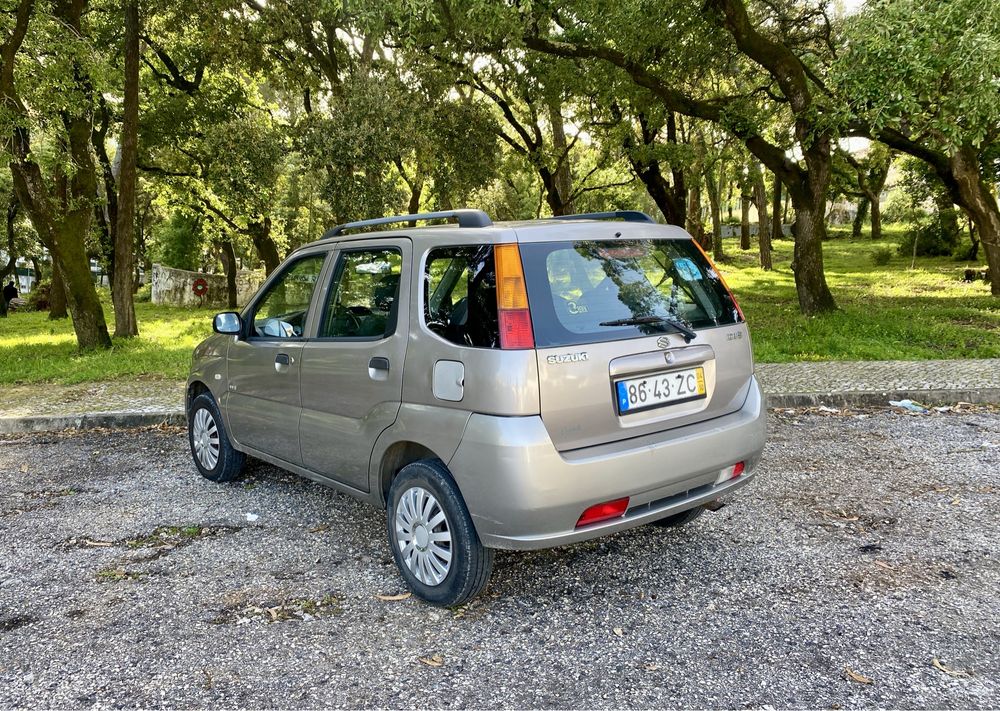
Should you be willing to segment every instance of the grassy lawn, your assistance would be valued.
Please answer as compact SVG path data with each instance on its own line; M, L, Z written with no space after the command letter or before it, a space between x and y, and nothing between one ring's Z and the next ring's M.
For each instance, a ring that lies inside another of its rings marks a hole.
M982 267L948 258L920 258L912 271L909 257L895 255L899 232L889 229L883 242L835 237L824 245L827 278L841 310L823 317L807 318L799 314L791 269L792 241L783 239L775 245L773 272L764 272L756 266L756 251L740 252L736 240L726 240L727 262L719 266L736 294L751 326L755 355L759 362L782 362L808 360L866 360L1000 357L1000 300L990 297L988 286L982 282L967 284L959 280L965 267ZM123 378L185 378L194 345L210 332L213 309L171 308L144 303L136 305L141 337L130 340L116 340L112 351L78 353L70 320L48 321L46 313L17 313L0 320L0 384L51 382L69 384ZM891 247L894 256L887 266L875 267L870 254L880 247ZM112 324L114 318L105 292L106 315Z
M1000 299L992 298L985 282L962 283L961 276L966 267L982 268L984 261L977 264L956 261L951 257L917 258L916 269L910 270L911 259L895 253L902 228L886 230L883 241L874 242L866 237L855 241L841 235L824 243L824 260L827 279L840 311L821 317L807 318L800 314L791 270L792 242L784 239L776 243L773 257L774 271L765 272L756 266L756 252L741 252L736 241L726 243L729 261L719 266L736 295L751 327L755 356L759 362L781 362L811 360L904 360L1000 357ZM873 265L871 255L877 248L890 248L894 254L889 264L880 268Z
M135 339L115 339L112 350L80 353L77 348L71 320L50 321L45 312L17 312L0 321L0 384L51 382L69 384L124 378L148 377L181 380L186 378L194 346L211 332L211 319L216 309L194 309L159 306L148 303L140 303L135 305L141 335ZM113 314L106 290L102 295L109 327L113 331Z

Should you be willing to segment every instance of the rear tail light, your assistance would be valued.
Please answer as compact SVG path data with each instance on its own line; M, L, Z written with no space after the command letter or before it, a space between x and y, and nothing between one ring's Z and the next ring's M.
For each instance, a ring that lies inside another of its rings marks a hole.
M616 518L622 516L628 507L629 497L622 498L592 506L585 510L576 524L576 528Z
M517 244L497 245L494 249L495 268L497 283L497 295L500 344L502 349L529 349L534 348L533 332L520 253Z
M745 467L745 462L741 461L734 465L732 473L731 478L736 478L743 474Z
M691 240L702 254L717 276L730 297L734 306L739 314L740 321L745 322L745 317L731 289L726 282L722 274L718 269L710 257L696 240Z

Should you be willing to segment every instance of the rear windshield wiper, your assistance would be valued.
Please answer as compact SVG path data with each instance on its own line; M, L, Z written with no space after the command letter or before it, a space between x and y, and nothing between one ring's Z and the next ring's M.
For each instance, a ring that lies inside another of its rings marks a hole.
M600 322L599 325L613 327L619 326L642 325L670 325L683 335L685 342L689 342L693 339L697 337L697 333L693 330L679 321L671 318L658 316L640 316L631 318Z

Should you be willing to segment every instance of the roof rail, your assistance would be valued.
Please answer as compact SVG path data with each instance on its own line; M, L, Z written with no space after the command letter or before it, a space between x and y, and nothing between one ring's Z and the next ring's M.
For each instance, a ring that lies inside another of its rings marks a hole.
M634 210L618 210L614 211L587 213L549 217L544 219L557 220L583 220L587 219L600 220L620 220L628 222L641 222L656 223L650 216L643 212Z
M324 234L324 238L332 237L340 235L347 231L360 228L399 223L443 219L455 219L460 227L478 228L491 226L493 224L489 216L481 210L467 209L413 214L369 219L339 225L330 229Z

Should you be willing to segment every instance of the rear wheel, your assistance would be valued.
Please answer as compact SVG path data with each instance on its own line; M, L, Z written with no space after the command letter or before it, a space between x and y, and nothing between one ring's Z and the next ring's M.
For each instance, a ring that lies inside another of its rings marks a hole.
M194 463L203 477L215 482L227 482L236 478L242 470L245 460L245 455L233 447L224 428L221 415L213 398L209 393L203 393L195 398L192 403L188 418L189 442Z
M704 506L697 506L693 508L652 522L651 525L668 528L681 526L690 523L702 515L705 511Z
M417 596L435 605L448 606L459 605L478 594L486 587L492 570L493 551L482 545L456 484L443 464L435 459L410 463L400 471L390 487L387 515L388 540L395 562L408 586Z

